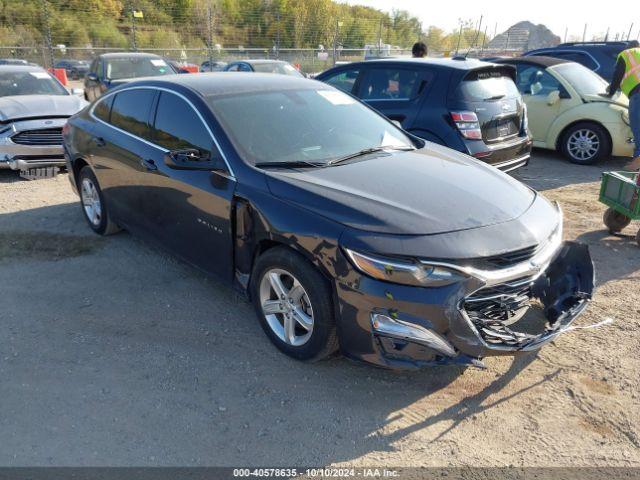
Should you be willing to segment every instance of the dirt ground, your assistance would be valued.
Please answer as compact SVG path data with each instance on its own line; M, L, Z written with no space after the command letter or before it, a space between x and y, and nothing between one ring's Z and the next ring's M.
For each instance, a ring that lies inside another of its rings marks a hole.
M565 237L589 243L597 269L599 289L591 306L578 323L584 326L611 317L615 323L599 329L576 331L563 336L534 356L486 359L488 370L440 368L398 374L338 359L310 365L289 360L273 348L261 330L250 306L226 287L125 233L104 240L90 233L65 176L32 182L18 180L13 172L0 172L0 465L124 466L129 465L315 465L342 464L357 466L640 466L640 282L640 251L632 236L640 225L629 227L624 237L607 234L601 220L604 207L596 201L600 172L622 167L621 160L594 167L572 166L555 155L537 151L531 165L517 176L563 206L566 218Z

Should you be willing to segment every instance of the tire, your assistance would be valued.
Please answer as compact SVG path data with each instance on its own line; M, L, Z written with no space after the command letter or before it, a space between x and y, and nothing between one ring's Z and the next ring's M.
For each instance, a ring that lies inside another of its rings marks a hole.
M78 177L78 188L80 195L80 201L84 218L95 233L105 236L114 234L121 230L109 217L107 206L97 180L93 172L89 166L85 166L80 171Z
M332 295L329 284L316 268L299 254L286 247L274 247L257 258L253 271L250 286L250 293L255 310L264 331L271 341L280 351L297 360L313 362L328 357L338 350L338 342ZM273 277L278 277L281 290L285 295L284 302L277 294ZM262 306L266 302L273 309L272 313L265 314ZM292 325L292 329L286 330L286 324ZM304 319L303 323L295 319Z
M567 129L562 136L560 148L563 155L572 163L583 165L589 165L595 163L611 154L611 141L607 132L601 125L593 122L580 122Z
M603 221L605 225L608 229L610 233L619 233L626 227L630 224L631 220L630 218L618 212L611 208L608 208L605 212L603 217Z

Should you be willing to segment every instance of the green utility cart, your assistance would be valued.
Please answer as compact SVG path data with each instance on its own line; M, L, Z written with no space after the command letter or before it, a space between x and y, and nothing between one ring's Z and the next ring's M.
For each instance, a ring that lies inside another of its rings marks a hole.
M603 219L604 223L611 233L617 233L621 231L630 224L631 221L640 219L640 188L638 176L640 175L638 172L632 172L620 171L618 172L604 172L602 179L599 200L609 207L605 212ZM636 241L640 246L640 229L636 236Z

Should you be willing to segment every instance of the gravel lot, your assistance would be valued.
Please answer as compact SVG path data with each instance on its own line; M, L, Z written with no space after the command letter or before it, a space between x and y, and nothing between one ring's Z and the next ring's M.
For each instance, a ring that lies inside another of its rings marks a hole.
M531 166L517 176L562 204L566 216L565 237L590 243L598 274L598 289L594 303L578 323L586 325L612 316L613 325L566 334L535 356L487 359L488 370L440 368L411 373L394 373L338 359L311 365L295 362L278 353L263 334L249 305L226 287L125 233L104 240L90 233L65 176L33 182L19 180L14 172L0 171L0 428L0 465L92 465L319 465L332 464L406 466L640 466L640 338L640 250L633 239L638 223L623 236L610 236L600 222L604 207L596 201L600 171L621 168L624 162L612 161L600 167L577 167L552 154L537 152Z

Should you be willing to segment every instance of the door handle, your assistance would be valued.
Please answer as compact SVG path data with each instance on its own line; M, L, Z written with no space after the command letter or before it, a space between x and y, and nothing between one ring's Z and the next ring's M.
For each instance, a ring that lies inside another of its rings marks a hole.
M96 146L100 147L104 147L106 144L105 140L101 137L93 137L93 141Z
M149 171L153 171L158 169L158 168L154 160L150 159L140 159L140 164Z

